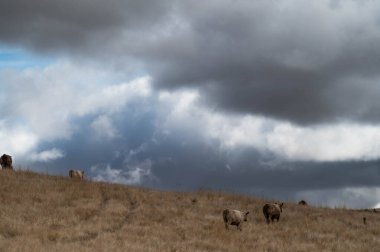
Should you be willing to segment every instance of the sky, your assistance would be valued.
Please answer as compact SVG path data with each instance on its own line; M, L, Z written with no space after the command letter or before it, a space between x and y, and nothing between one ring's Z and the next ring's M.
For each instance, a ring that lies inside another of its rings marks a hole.
M169 190L189 191L207 189L249 194L268 199L296 202L303 199L316 206L367 208L380 206L380 10L380 2L370 0L323 0L317 1L295 0L213 0L200 2L192 0L166 0L158 1L136 0L70 0L62 1L40 0L1 0L0 5L0 138L0 152L12 155L16 168L67 176L69 168L84 170L87 179Z

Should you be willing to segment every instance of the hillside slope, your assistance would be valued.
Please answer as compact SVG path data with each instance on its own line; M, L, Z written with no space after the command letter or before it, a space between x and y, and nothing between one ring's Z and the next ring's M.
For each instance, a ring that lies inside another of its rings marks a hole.
M262 214L262 207L265 202L253 197L236 195L218 192L200 191L191 193L165 192L112 184L73 180L62 177L43 175L24 171L12 172L0 170L0 251L376 251L380 246L380 215L376 213L300 206L285 202L285 206L279 223L267 225ZM224 208L231 208L251 211L248 222L244 223L242 232L235 229L225 230L221 213ZM363 224L362 217L367 217L367 225Z

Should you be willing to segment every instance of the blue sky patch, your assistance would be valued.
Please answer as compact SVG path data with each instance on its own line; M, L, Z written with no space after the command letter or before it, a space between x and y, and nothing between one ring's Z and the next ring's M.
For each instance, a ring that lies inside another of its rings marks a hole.
M44 67L52 63L54 61L53 60L46 57L37 56L20 49L16 49L3 47L0 47L0 69L9 68L23 69L35 67Z

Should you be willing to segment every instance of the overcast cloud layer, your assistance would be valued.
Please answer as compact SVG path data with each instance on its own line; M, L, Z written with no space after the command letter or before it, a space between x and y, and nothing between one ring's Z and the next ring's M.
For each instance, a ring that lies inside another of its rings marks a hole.
M259 196L292 200L307 198L315 204L371 207L380 202L378 161L380 156L380 73L380 4L375 1L311 1L237 1L218 0L201 3L194 1L90 1L18 1L0 1L0 138L0 151L12 154L19 165L50 173L63 174L73 166L83 167L91 179L171 189L194 189L205 187L255 194Z
M190 1L92 1L90 5L85 1L18 1L1 1L0 36L3 42L33 50L40 53L69 55L73 57L84 57L90 61L104 59L109 66L128 70L141 67L141 71L149 71L157 87L171 88L186 87L200 88L204 94L204 101L216 108L239 113L254 113L304 124L323 123L340 120L358 120L368 122L378 122L380 105L378 100L379 88L377 84L379 79L378 67L380 56L380 5L375 1L307 1L300 0L284 1L211 1L200 4Z

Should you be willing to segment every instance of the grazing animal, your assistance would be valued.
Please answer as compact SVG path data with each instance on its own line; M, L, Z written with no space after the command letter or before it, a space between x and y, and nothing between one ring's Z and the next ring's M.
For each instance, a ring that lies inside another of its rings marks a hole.
M249 213L249 211L245 212L244 212L237 210L225 209L223 212L223 219L225 224L225 228L228 229L229 229L229 225L236 225L238 230L242 230L241 226L243 221L247 222L247 216Z
M12 162L12 157L10 155L4 154L3 154L0 159L0 162L2 169L13 169Z
M84 171L76 170L70 170L69 173L70 178L77 178L83 180L84 178Z
M276 219L278 223L280 216L280 215L282 211L283 203L268 203L263 206L263 213L266 219L266 221L269 225L271 219L272 222Z
M306 205L308 205L306 201L304 200L302 200L297 203L300 205L308 206Z

